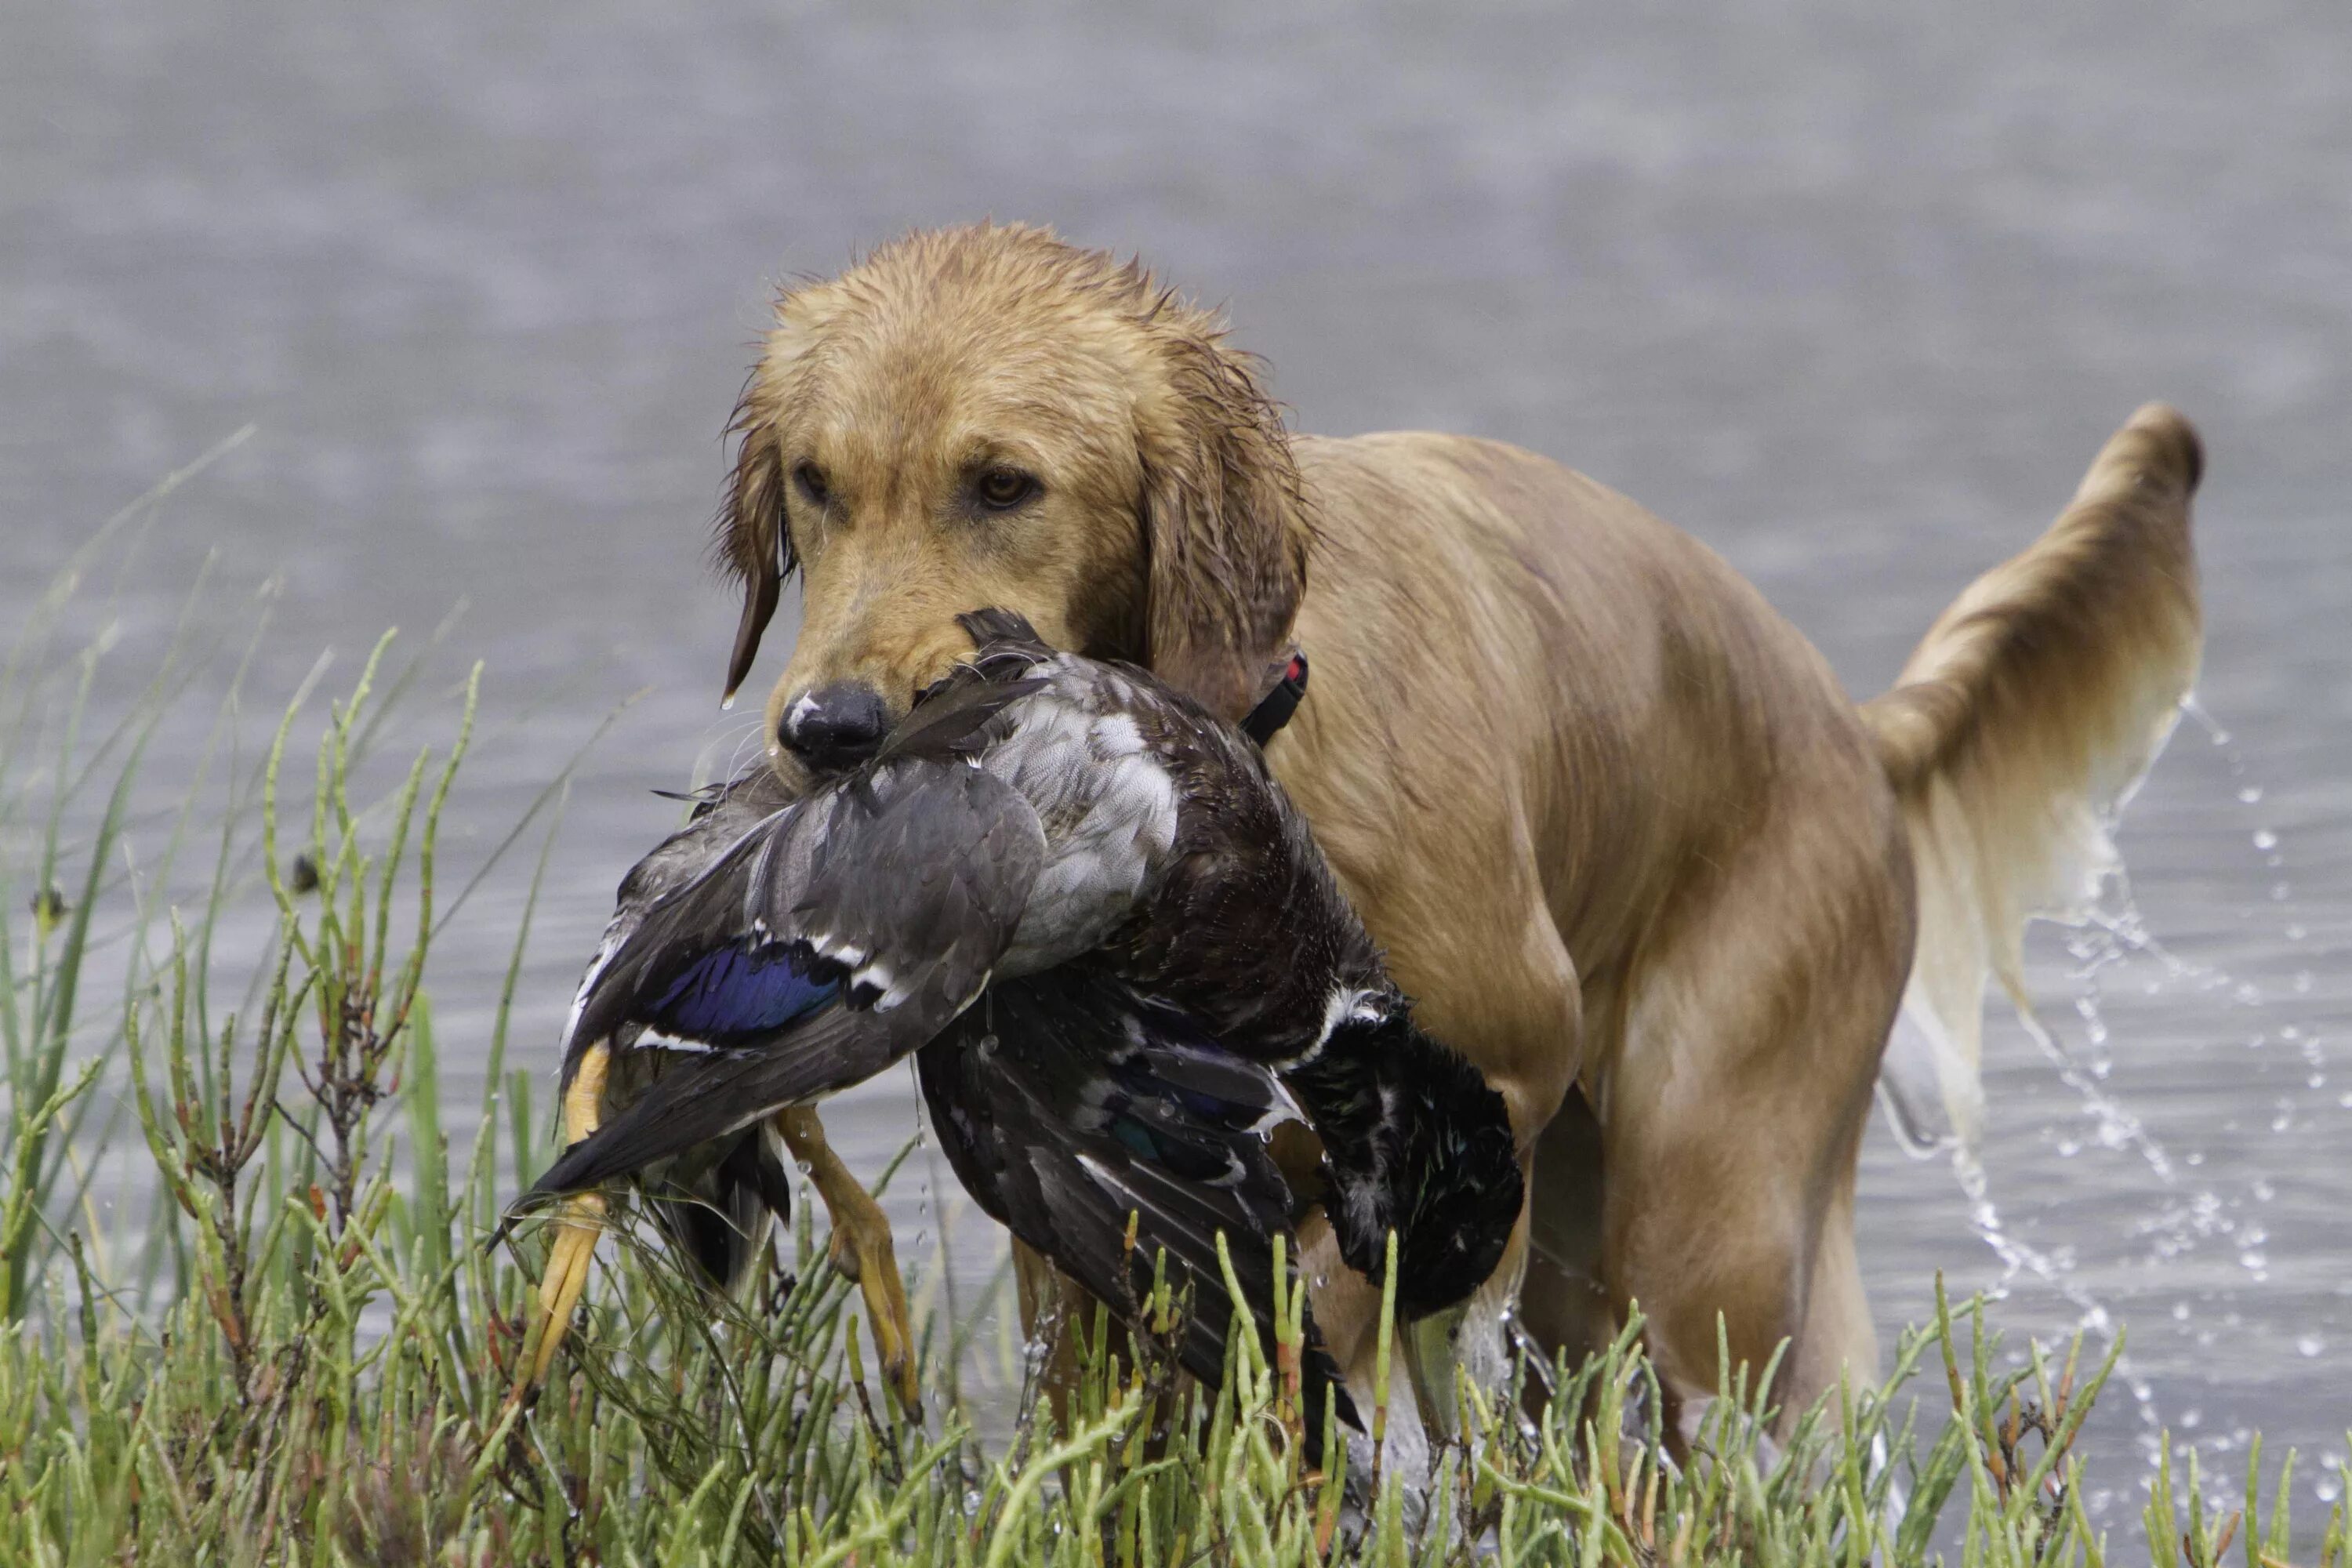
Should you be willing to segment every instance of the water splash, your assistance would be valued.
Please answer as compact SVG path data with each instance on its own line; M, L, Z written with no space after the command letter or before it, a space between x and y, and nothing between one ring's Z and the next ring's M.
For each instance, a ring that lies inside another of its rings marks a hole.
M2211 744L2216 747L2227 747L2231 743L2232 735L2203 707L2193 690L2182 696L2180 703L2181 711L2205 731Z
M1972 1226L2004 1266L2001 1281L1987 1293L1996 1300L2007 1299L2009 1283L2027 1274L2048 1287L2076 1310L2078 1326L2100 1344L2112 1347L2120 1333L2116 1314L2075 1278L2071 1261L2046 1253L2011 1233L1990 1194L1989 1175L1973 1154L1963 1150L1954 1154L1954 1172L1968 1203ZM2117 1359L2115 1373L2133 1395L2142 1428L2139 1446L2153 1458L2160 1444L2163 1426L2153 1385L2138 1370L2128 1354Z
M2319 1030L2278 1017L2279 1005L2316 989L2308 971L2296 972L2284 986L2272 978L2267 956L2258 975L2242 976L2173 952L2154 934L2120 866L2103 885L2085 922L2064 936L2072 1007L2047 1024L2021 1007L2021 1026L2077 1099L2089 1128L2049 1128L2062 1159L2098 1147L2146 1167L2156 1186L2151 1211L2129 1226L2118 1255L2100 1258L2102 1267L2165 1267L2197 1252L2227 1258L2242 1286L2273 1289L2273 1239L2263 1210L2279 1190L2262 1169L2236 1169L2216 1186L2196 1181L2207 1160L2201 1148L2171 1149L2113 1086L2116 1055L2147 1007L2195 1009L2183 1023L2189 1039L2220 1050L2238 1042L2292 1071L2293 1089L2275 1097L2267 1118L2251 1110L2248 1127L2266 1124L2274 1136L2307 1133L2319 1090L2352 1110L2352 1093L2329 1086L2328 1056ZM2237 840L2247 855L2246 919L2259 933L2275 918L2282 957L2312 935L2294 906L2286 832L2259 814L2270 794L2234 747L2231 732L2191 699L2183 711L2222 754L2232 807L2252 816ZM2037 1248L2011 1231L1992 1195L1988 1173L1973 1159L1956 1156L1955 1168L1973 1228L2001 1263L2000 1293L2027 1279L2065 1301L2088 1336L2112 1345L2120 1331L2116 1310L2077 1275L2072 1247ZM2179 1445L2213 1456L2247 1447L2252 1435L2188 1397L2194 1385L2158 1370L2174 1365L2150 1343L2116 1369L2140 1412L2137 1444L2151 1464L2159 1457L2165 1423L2158 1410L2160 1379ZM2231 1342L2265 1314L2229 1308L2239 1289L2226 1282L2169 1303L2169 1320L2180 1339L2204 1348ZM2280 1349L2298 1365L2335 1354L2343 1337L2317 1322L2281 1323ZM2231 1027L2242 1008L2262 1010L2259 1028Z
M2079 1059L2029 1006L2018 1007L2020 1025L2080 1100L2095 1125L2097 1140L2103 1148L2136 1151L2160 1182L2170 1187L2179 1180L2173 1159L2139 1118L2102 1085L2113 1065L2097 978L2103 971L2124 963L2127 951L2163 954L2150 936L2132 898L2127 879L2119 869L2105 879L2090 922L2073 934L2067 943L2078 963L2072 976L2080 989L2074 1005L2095 1054L2090 1060ZM2167 966L2193 971L2194 966L2175 959Z

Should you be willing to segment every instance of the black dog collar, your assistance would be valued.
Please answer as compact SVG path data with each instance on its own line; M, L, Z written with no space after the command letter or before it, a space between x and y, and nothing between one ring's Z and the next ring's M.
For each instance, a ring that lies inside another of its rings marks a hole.
M1304 697L1308 679L1308 665L1303 652L1294 651L1276 685L1243 720L1240 728L1262 748L1291 720Z

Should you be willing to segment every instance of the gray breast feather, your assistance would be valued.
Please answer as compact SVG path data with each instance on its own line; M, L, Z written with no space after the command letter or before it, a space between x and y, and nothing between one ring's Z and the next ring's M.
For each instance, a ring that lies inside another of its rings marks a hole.
M1057 682L1013 709L1013 731L984 756L982 765L1028 800L1044 827L1048 846L1028 908L1000 967L1008 975L1038 973L1096 948L1148 896L1176 840L1178 799L1175 782L1147 746L1131 715L1088 699L1105 697L1076 682Z

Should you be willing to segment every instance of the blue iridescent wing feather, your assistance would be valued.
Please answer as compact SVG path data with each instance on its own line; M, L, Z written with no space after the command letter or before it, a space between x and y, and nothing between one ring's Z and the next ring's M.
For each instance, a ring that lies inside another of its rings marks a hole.
M678 973L665 989L644 1006L644 1019L656 1030L719 1046L739 1044L774 1032L839 999L839 981L813 977L803 958L790 949L773 945L730 945L709 953Z

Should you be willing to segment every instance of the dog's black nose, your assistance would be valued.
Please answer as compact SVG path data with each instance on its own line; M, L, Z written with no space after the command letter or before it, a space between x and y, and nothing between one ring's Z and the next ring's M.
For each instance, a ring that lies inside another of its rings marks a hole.
M779 723L779 741L810 767L820 772L851 767L873 755L889 728L889 713L880 694L863 683L844 681L823 686L794 698L786 706Z

